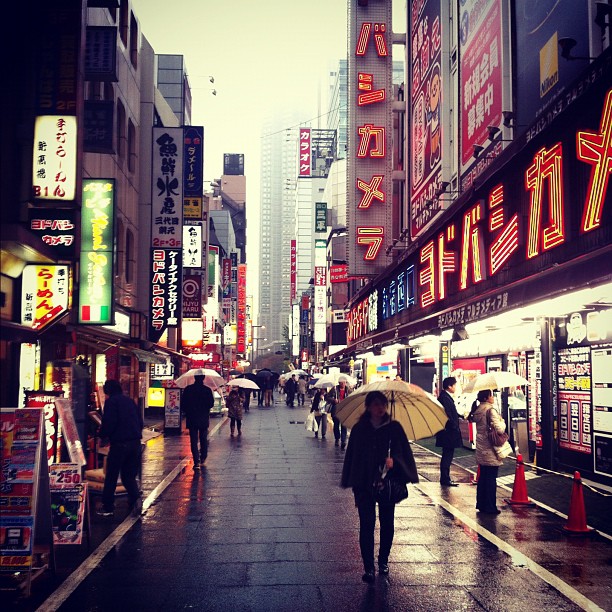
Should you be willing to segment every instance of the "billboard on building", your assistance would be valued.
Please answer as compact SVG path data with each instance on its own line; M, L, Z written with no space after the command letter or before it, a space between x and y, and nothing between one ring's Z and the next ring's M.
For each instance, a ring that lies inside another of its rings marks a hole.
M300 128L299 132L298 151L298 176L303 178L312 177L312 147L311 128Z
M153 249L151 251L151 291L149 337L152 341L157 341L167 328L180 326L182 301L181 297L182 283L182 252L178 249Z
M109 100L84 100L84 127L83 148L85 152L89 152L109 154L114 154L113 139L114 102Z
M516 48L520 50L516 55L516 89L515 94L516 106L514 110L517 129L522 132L545 110L569 84L583 72L587 64L585 60L569 61L561 57L560 39L571 36L577 44L572 48L571 55L584 58L589 56L589 3L570 0L560 0L534 3L530 0L516 0L514 13L516 21Z
M106 325L114 323L114 249L115 179L84 179L82 190L81 229L81 242L78 322L82 324L99 325Z
M314 342L326 342L327 299L327 269L326 254L327 252L325 240L315 240L314 270L314 289L313 312L313 336Z
M35 330L39 330L43 328L66 312L70 306L71 293L70 270L69 266L47 265L26 265L23 270L22 277L21 324Z
M291 250L290 255L290 301L293 302L296 297L297 289L297 240L291 240L290 247Z
M315 233L325 233L327 230L327 204L324 202L316 202L315 205Z
M183 225L183 268L203 268L203 259L204 245L202 237L203 235L203 229L202 225Z
M443 87L444 73L442 63L442 29L441 0L425 0L421 2L413 2L410 11L410 31L409 38L411 63L410 118L410 231L413 238L420 234L441 209L442 205L436 197L442 179L443 137L442 118L445 92Z
M475 178L488 164L480 163L474 156L475 146L484 148L478 156L489 159L502 150L501 142L496 143L489 138L491 128L497 129L500 137L503 129L504 71L504 44L501 0L468 0L460 5L460 114L460 128L461 132L460 147L461 189L466 190L472 185Z
M160 128L154 127L153 134L151 211L152 217L152 229L151 246L155 248L181 249L182 245L183 199L183 128Z
M383 271L387 263L382 243L392 234L392 149L391 144L393 121L387 102L392 98L392 55L391 51L392 21L392 0L383 0L364 4L351 0L348 49L348 170L347 193L347 259L351 275L373 276Z
M110 82L117 81L116 59L117 41L117 28L114 26L87 26L86 31L86 48L84 65L85 79L89 81L99 81Z
M234 154L224 153L223 174L225 175L244 175L244 154Z
M66 209L28 208L29 227L30 231L39 237L43 243L53 248L58 260L68 259L72 259L74 254L76 230L75 221L75 214L74 210Z
M32 193L34 198L38 200L50 200L68 202L75 200L77 173L77 117L72 115L45 115L36 117L34 129L32 185Z
M184 197L202 197L203 191L204 172L203 167L204 145L204 128L201 126L187 126L183 128L183 163Z
M183 318L202 318L202 277L198 274L185 274L183 277L182 288L183 286L182 299L182 310Z
M246 310L247 300L247 268L246 264L238 264L238 280L237 317L237 337L236 352L242 354L246 352L247 334L246 326L247 318Z

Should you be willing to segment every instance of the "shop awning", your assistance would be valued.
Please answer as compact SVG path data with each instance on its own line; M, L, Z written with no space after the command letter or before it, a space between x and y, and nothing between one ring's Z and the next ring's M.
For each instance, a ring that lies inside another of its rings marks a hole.
M162 356L152 352L130 347L121 347L120 346L121 350L132 352L136 357L139 361L147 363L165 364L167 359Z

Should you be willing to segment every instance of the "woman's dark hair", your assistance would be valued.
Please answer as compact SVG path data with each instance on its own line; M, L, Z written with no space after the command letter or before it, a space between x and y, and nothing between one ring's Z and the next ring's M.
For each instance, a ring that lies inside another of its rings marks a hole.
M467 420L471 422L473 419L474 414L477 409L479 404L478 401L474 401L471 407L470 411L468 415Z
M386 405L387 405L388 401L386 397L382 392L378 391L370 391L366 396L365 400L365 404L366 410L376 401L380 401Z
M492 395L493 391L489 389L485 389L487 390L482 390L478 391L477 397L477 401L481 403L485 401Z
M118 394L122 394L122 388L119 382L113 379L109 379L104 383L103 390L106 395L110 396Z

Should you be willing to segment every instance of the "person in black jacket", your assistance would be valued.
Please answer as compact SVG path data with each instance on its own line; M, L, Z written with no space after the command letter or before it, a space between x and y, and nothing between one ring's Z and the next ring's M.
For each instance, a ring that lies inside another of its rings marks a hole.
M448 377L443 380L443 389L439 395L438 400L444 408L448 419L445 428L436 435L436 446L442 448L442 455L440 465L440 482L442 486L457 486L459 485L450 478L450 468L454 454L454 449L462 447L462 438L459 426L459 415L456 409L455 403L451 395L455 390L457 381L455 377Z
M186 416L186 425L189 431L192 456L194 464L193 469L197 471L203 466L206 460L208 452L208 443L207 439L208 433L210 415L210 411L214 404L214 398L212 390L204 384L204 375L196 375L194 378L194 383L186 387L182 394L181 403Z
M101 516L112 516L114 512L114 503L117 481L120 473L123 486L127 490L130 507L135 512L140 510L140 490L136 480L140 467L143 420L139 409L132 399L124 395L118 381L110 379L105 382L103 389L106 396L102 421L99 432L100 438L107 438L110 442L110 447L107 458L105 478L102 497L102 509L97 512Z
M379 390L367 393L365 400L366 411L352 430L345 456L342 473L341 486L345 488L352 487L360 521L359 543L365 572L362 577L363 581L371 583L375 578L374 553L374 533L376 518L375 510L376 504L372 491L374 482L385 465L389 471L387 475L406 483L415 483L419 481L415 463L407 437L401 425L391 419L387 409L387 398ZM389 573L388 561L394 534L394 518L395 504L379 504L380 544L378 559L379 572L384 575Z

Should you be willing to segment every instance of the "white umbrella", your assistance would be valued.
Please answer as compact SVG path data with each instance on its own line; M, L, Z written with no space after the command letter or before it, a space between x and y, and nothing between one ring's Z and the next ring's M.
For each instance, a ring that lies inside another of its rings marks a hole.
M463 393L470 393L477 392L481 390L491 390L528 385L529 381L523 377L508 371L498 371L496 372L490 372L478 375L463 388Z
M260 387L254 382L248 379L244 378L237 378L231 380L227 382L227 386L239 387L247 389L260 390Z
M361 387L336 405L336 417L348 428L352 428L359 420L365 411L365 399L367 394L372 391L380 391L386 396L389 402L389 412L392 419L400 422L409 440L417 440L431 437L444 428L448 418L443 407L433 396L416 385L400 381L383 381L375 382Z
M195 368L189 370L177 378L175 383L178 387L183 388L187 387L195 382L195 376L204 376L204 384L214 389L225 385L225 381L221 375L214 370L207 368Z
M300 369L297 369L284 373L280 375L280 378L286 379L291 378L294 374L298 377L303 376L301 375L306 375L308 374L304 371Z
M335 386L341 381L343 381L350 387L355 387L357 384L357 380L349 375L344 373L329 373L320 377L317 381L313 386L316 388L327 388Z

